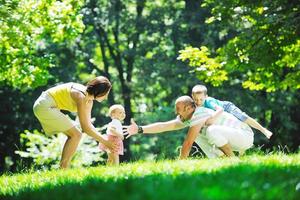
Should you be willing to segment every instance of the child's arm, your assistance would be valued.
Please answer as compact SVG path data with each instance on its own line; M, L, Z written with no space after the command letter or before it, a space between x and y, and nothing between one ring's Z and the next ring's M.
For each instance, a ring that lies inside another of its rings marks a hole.
M205 124L206 125L210 125L214 123L215 121L220 115L223 111L224 110L223 107L222 107L217 99L211 97L204 102L206 102L206 106L205 107L209 108L215 111L210 118L209 117Z
M122 139L123 141L124 137L123 134L118 132L116 128L112 126L112 127L109 128L109 131L114 135Z
M224 110L221 106L215 105L214 106L215 111L208 119L208 121L207 119L205 125L210 125L214 123L218 117L222 114Z

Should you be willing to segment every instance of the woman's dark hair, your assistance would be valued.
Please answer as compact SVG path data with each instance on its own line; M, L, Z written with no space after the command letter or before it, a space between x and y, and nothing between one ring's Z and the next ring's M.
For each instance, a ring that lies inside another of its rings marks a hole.
M94 98L103 96L107 94L110 91L111 87L112 87L110 82L106 77L102 76L99 76L95 78L87 83L87 93L94 96Z

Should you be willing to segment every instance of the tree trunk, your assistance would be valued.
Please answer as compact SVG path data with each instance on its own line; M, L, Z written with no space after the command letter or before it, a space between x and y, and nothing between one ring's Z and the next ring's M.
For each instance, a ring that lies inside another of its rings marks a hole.
M209 14L207 10L203 9L201 9L201 4L203 3L203 0L185 0L185 18L188 23L188 24L193 25L189 27L188 34L188 41L192 42L191 45L194 46L199 46L203 41L204 40L203 35L206 31L205 28L207 28L205 23L205 19L208 15ZM199 11L200 8L201 10Z

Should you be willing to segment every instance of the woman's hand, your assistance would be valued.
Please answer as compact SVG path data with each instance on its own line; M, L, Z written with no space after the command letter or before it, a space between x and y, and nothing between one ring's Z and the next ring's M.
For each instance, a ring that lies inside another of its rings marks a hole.
M124 136L122 135L117 136L122 140L124 140Z
M104 145L112 152L116 152L118 148L117 144L114 144L107 140L106 139Z

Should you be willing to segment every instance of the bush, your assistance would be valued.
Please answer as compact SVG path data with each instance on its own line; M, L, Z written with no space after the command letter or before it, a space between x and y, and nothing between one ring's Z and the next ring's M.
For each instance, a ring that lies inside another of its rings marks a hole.
M63 146L67 138L67 136L63 134L59 134L51 136L47 136L37 130L32 131L26 130L21 134L20 138L21 145L26 149L23 151L15 151L15 153L19 155L23 158L27 158L32 159L33 163L32 167L40 169L53 169L58 168L61 156ZM83 137L80 142L80 143L71 163L71 167L89 166L96 163L103 161L102 155L99 151L97 142L91 138L83 134Z

